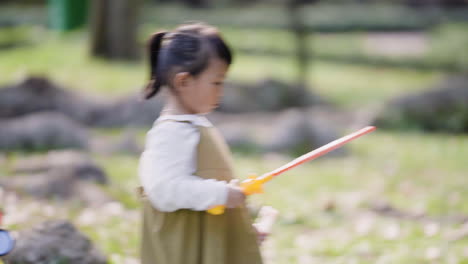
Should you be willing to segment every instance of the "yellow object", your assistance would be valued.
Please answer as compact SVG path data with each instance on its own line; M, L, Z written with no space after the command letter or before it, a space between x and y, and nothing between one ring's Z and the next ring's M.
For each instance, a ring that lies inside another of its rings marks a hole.
M250 175L247 179L241 182L240 186L242 190L245 195L250 195L258 193L263 193L263 184L270 179L260 178L255 175ZM225 206L223 205L219 205L214 207L207 210L207 212L214 215L218 215L223 214L225 210Z

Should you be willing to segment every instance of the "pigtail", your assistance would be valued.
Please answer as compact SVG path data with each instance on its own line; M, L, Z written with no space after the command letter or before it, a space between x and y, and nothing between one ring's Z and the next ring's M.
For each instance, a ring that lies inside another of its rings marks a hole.
M143 95L144 99L149 99L155 95L160 90L161 84L161 76L157 76L158 59L160 51L163 38L167 33L166 31L162 31L152 35L148 43L149 58L150 74L150 80L148 84L143 91Z

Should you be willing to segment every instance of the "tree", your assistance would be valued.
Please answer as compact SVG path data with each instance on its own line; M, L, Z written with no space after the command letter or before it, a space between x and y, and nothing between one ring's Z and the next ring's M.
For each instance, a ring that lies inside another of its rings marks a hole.
M112 59L117 59L132 60L138 58L137 35L137 22L139 7L142 0L93 0L91 3L91 55Z
M290 23L290 27L294 35L295 41L295 54L298 72L297 78L298 82L301 86L305 86L307 82L307 73L309 64L309 60L308 43L307 38L308 34L306 26L304 24L300 10L303 3L301 0L290 0L287 4L288 15Z

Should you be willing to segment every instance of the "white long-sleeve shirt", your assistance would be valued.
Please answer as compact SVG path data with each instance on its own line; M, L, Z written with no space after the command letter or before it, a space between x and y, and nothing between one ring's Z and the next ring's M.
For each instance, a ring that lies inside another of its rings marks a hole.
M196 126L212 126L211 122L202 115L166 115L158 118L153 127L147 134L145 149L141 155L139 167L139 178L145 192L153 206L160 211L171 212L180 209L188 209L202 211L216 205L226 204L228 187L226 182L212 179L204 179L195 175L197 162L197 148L200 138L200 134ZM165 120L189 121L191 122L160 122Z

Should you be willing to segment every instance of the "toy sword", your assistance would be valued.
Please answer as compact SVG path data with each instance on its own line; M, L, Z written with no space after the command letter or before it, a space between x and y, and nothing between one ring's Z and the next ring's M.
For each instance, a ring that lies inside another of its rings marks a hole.
M331 151L336 149L353 140L357 138L373 131L377 128L373 126L369 126L343 137L333 141L321 147L303 155L286 164L275 170L264 174L260 176L251 176L245 180L240 183L240 187L245 195L250 195L263 192L263 184L269 181L275 177L289 170L306 162L317 158ZM224 213L225 207L224 205L218 205L207 210L208 213L215 215L219 215Z

